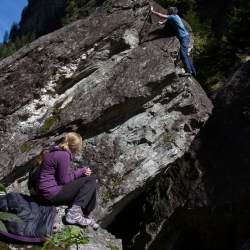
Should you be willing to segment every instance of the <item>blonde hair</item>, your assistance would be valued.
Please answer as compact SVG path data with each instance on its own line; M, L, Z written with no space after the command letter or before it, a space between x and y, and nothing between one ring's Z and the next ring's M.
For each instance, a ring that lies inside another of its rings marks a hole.
M38 167L40 166L43 159L46 154L50 152L50 150L46 148L42 150L37 158L35 166Z
M66 151L70 151L74 146L78 146L78 147L76 151L80 152L82 148L82 137L78 134L74 132L71 132L67 134L63 140L62 143L59 144L59 147Z

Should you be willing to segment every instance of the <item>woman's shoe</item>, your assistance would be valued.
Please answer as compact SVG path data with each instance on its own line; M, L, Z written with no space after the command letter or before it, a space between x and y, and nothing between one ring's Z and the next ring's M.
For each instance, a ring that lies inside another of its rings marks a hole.
M85 218L91 220L91 223L88 225L91 227L95 230L96 230L100 227L99 224L98 224L94 221L92 213L87 214L89 215L84 215Z
M67 223L72 224L77 224L81 226L91 226L92 222L90 219L84 217L82 213L81 207L79 206L73 205L72 208L68 209L67 212L66 217L65 219Z

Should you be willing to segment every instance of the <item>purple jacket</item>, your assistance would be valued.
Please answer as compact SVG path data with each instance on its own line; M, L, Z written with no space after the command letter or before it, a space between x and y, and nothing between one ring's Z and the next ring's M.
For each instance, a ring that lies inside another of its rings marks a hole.
M38 200L42 202L48 201L54 198L61 190L64 185L76 179L77 178L85 176L87 169L85 168L80 168L70 174L70 169L72 158L71 152L62 150L59 146L54 146L50 151L44 158L41 165L40 170L37 181L37 186L36 191Z

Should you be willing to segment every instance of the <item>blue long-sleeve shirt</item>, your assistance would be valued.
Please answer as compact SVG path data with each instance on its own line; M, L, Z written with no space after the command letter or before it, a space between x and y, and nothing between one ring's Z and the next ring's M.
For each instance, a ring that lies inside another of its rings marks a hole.
M70 168L72 160L72 156L70 151L65 151L59 147L55 145L51 150L44 158L41 165L38 177L36 191L38 200L42 202L48 201L54 198L61 190L64 185L76 179L77 178L85 176L87 169L85 168L80 168L70 174Z
M188 35L188 33L185 28L182 21L181 22L181 18L177 15L166 15L168 19L168 20L172 26L175 31L178 38L180 39Z

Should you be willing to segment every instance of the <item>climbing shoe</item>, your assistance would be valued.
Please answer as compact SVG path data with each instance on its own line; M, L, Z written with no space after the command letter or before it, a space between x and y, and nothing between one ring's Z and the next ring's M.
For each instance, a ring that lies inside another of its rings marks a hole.
M84 215L85 218L91 220L91 223L88 225L95 230L96 230L100 227L99 224L98 224L94 221L92 213L87 214L89 215Z
M192 74L188 72L186 72L182 74L182 76L187 77L192 76Z
M67 213L65 219L67 223L72 224L77 224L81 226L91 226L89 225L93 222L91 220L84 217L82 211L81 207L79 206L73 205L69 210L68 208Z

